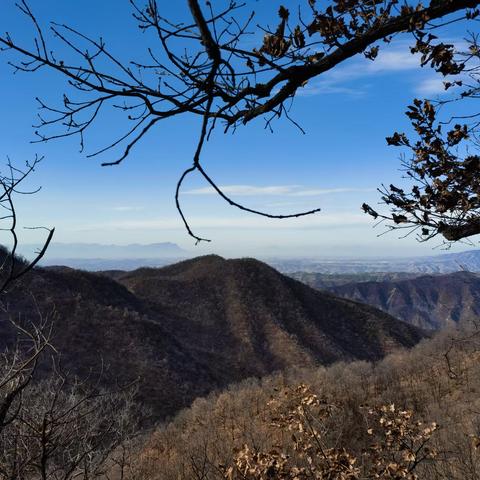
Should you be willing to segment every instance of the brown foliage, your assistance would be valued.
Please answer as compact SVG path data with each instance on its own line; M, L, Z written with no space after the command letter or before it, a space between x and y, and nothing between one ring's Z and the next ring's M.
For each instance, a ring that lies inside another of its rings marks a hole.
M390 214L381 214L367 204L363 204L363 210L375 218L388 221L389 230L407 229L407 233L417 232L419 241L426 241L438 235L443 236L446 242L455 242L480 233L480 186L478 145L478 113L460 116L456 113L439 115L447 107L455 107L461 100L478 98L479 86L479 53L477 36L472 34L467 40L467 50L457 51L453 45L436 42L436 36L417 35L417 42L412 52L421 54L421 65L429 65L448 79L444 81L445 90L453 89L453 93L450 98L434 101L415 99L406 112L417 138L413 141L404 133L396 132L386 140L389 145L406 148L410 156L402 161L405 173L413 185L406 189L391 185L380 188L384 204L391 210Z
M366 434L371 436L371 444L357 456L344 447L336 445L329 434L336 416L337 406L315 395L305 384L293 388L289 387L278 394L270 403L273 417L271 425L281 430L287 438L291 433L291 445L288 441L266 452L253 450L247 445L234 455L233 466L224 469L225 478L232 479L265 480L271 478L294 480L355 480L371 478L417 480L415 472L419 464L426 460L435 458L436 454L434 450L429 448L428 444L437 427L435 423L426 425L413 419L413 411L397 409L394 404L373 409L367 409L367 422L372 426L366 430ZM292 449L290 454L287 448Z
M480 478L480 459L478 455L479 417L479 379L480 339L477 332L452 332L443 333L408 352L392 355L377 364L362 362L335 365L326 369L299 370L258 381L245 382L219 395L195 401L191 408L178 415L176 419L157 430L145 447L138 466L138 478L159 480L178 479L269 478L398 478L416 478L428 480L459 480Z

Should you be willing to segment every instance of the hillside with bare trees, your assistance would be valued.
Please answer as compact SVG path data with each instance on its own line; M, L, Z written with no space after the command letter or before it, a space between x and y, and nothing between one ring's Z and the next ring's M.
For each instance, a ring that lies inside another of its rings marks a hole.
M225 391L194 402L192 407L180 413L174 420L159 427L143 448L135 478L144 480L249 478L254 479L276 478L285 479L387 479L472 480L480 478L479 368L480 338L477 331L464 332L451 330L446 331L408 351L393 354L378 363L361 362L339 363L327 368L299 369L257 380L248 380Z

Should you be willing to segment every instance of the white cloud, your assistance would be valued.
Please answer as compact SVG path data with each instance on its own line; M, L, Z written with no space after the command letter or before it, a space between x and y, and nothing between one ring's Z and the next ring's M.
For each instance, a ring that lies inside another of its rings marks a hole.
M373 61L364 58L359 55L353 59L347 64L339 66L325 73L318 79L311 82L298 92L299 96L310 96L324 94L346 94L352 96L359 96L366 93L368 85L357 85L353 87L348 83L354 81L384 74L399 72L418 71L420 66L420 54L410 54L410 42L403 41L394 45L380 45L378 57ZM443 84L444 78L440 75L437 77L424 80L415 88L416 92L422 95L430 95L439 94L445 91ZM445 42L454 44L458 51L466 50L467 46L463 41L446 38Z
M408 45L405 44L401 49L395 50L389 50L388 46L380 48L378 57L374 61L370 61L366 69L366 74L372 74L380 72L395 72L415 69L419 67L420 63L418 55L413 55L410 53Z
M144 209L144 207L136 206L116 206L111 208L113 209L111 210L118 212L125 212L140 211Z
M289 196L293 197L310 196L317 196L342 193L369 192L376 191L372 188L355 188L343 187L339 188L313 189L307 189L299 185L262 186L242 185L224 185L219 187L223 192L230 195L247 196ZM216 195L217 193L213 187L204 187L183 192L186 194L193 195Z
M305 207L310 210L311 205L308 203L302 202L298 202L298 200L293 200L295 201L286 201L270 202L266 203L261 206L262 209L279 208L294 208L296 209Z
M388 73L418 69L420 63L417 55L412 55L409 51L409 45L406 43L400 47L398 46L394 49L387 46L380 47L378 57L373 61L362 57L358 57L347 65L332 70L325 75L330 81L341 82L377 75L381 73Z
M419 67L419 60L418 55L412 55L409 51L409 46L407 42L403 42L394 48L387 46L380 47L379 54L377 58L373 61L358 57L351 61L348 65L340 66L323 74L319 80L311 82L298 92L299 96L309 96L323 94L345 94L353 96L360 96L366 93L365 86L361 86L350 87L341 83L347 83L351 81L387 73L414 70Z
M333 194L346 193L363 193L376 191L376 188L334 188L330 189L318 189L302 190L293 192L288 195L292 196L317 196Z
M312 84L308 84L303 88L299 89L297 95L301 97L304 96L309 96L335 94L341 94L360 97L366 93L364 88L352 88L336 85L335 85L333 81L318 81Z
M418 94L425 96L439 95L452 92L456 88L460 88L455 86L450 88L449 90L445 90L444 82L459 80L466 82L467 78L465 75L453 78L454 77L444 77L439 74L437 77L428 78L424 80L418 84L415 90Z
M374 61L366 59L361 53L348 62L344 63L321 75L316 79L308 83L297 92L299 97L329 94L341 94L356 97L366 94L370 85L366 84L360 85L358 80L365 79L384 74L399 72L420 71L420 54L411 54L410 49L413 42L404 40L388 45L380 44L378 56ZM428 79L419 84L415 91L420 94L428 95L437 94L444 91L441 76L436 79ZM450 38L446 38L442 41L455 45L456 51L464 51L468 49L468 45L463 40ZM352 86L349 82L358 81Z
M424 80L416 86L415 91L419 94L424 96L433 95L437 95L445 93L444 79L440 77L436 77Z

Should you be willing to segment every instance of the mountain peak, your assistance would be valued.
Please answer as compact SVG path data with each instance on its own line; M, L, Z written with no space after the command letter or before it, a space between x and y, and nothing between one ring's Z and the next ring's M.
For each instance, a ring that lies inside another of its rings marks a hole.
M137 296L181 315L186 320L182 325L176 324L173 328L185 328L185 336L194 335L191 340L199 346L203 338L207 343L202 347L208 350L215 344L214 350L228 356L228 351L237 351L236 356L249 356L253 375L261 374L262 368L256 371L254 365L257 357L257 365L264 365L268 356L277 368L283 368L287 365L307 363L328 363L341 359L378 359L395 346L411 346L423 336L416 328L403 323L371 307L335 297L330 294L317 291L280 273L261 261L251 258L227 259L214 255L206 255L158 269L142 269L124 274L118 280ZM215 331L215 339L210 338L206 331Z

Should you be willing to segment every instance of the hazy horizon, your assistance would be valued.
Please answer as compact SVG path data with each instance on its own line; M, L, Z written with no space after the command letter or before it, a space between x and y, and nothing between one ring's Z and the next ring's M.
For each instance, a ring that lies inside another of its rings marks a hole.
M408 253L398 254L398 252L391 251L384 254L372 251L359 250L359 254L339 254L320 252L315 252L313 248L310 252L305 249L299 250L291 250L273 247L248 251L219 251L212 248L198 247L189 248L184 245L179 245L173 242L159 242L146 244L138 243L107 243L67 242L52 242L41 263L49 266L59 260L146 260L169 260L173 261L207 255L217 255L229 258L254 257L260 259L299 260L326 261L370 261L386 259L394 259L403 260L436 257L451 253L466 253L478 250L473 248L460 248L445 250L435 249L423 254ZM22 244L18 252L27 258L40 248L42 244Z

